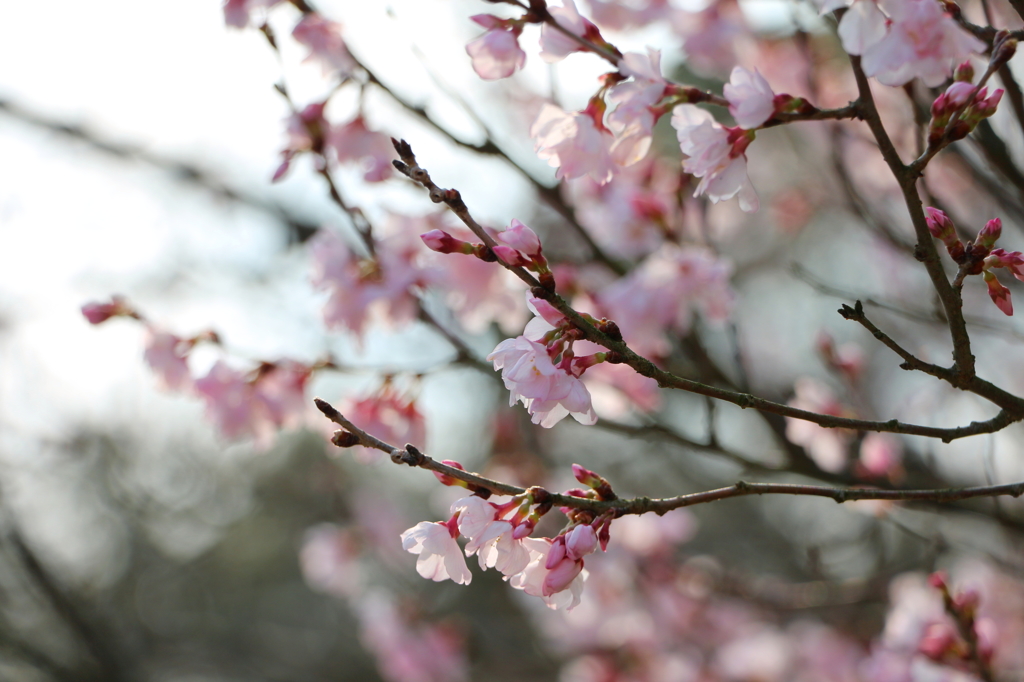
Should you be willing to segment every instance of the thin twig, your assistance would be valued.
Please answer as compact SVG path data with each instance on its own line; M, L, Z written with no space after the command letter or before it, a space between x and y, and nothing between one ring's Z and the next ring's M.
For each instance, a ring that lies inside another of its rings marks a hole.
M839 503L858 500L925 501L948 502L981 497L1007 496L1018 497L1024 494L1024 482L991 486L922 490L880 490L860 488L842 488L796 484L745 482L740 481L732 486L667 498L653 498L643 497L605 501L547 492L546 498L556 506L585 510L598 514L613 512L618 516L640 514L652 512L661 515L675 509L735 497L770 494L827 497ZM501 495L521 495L537 487L528 489L494 480L444 464L424 454L410 444L400 448L387 443L358 428L326 401L315 397L314 402L322 413L355 439L344 442L346 446L357 445L374 448L388 453L394 463L426 469L489 491Z

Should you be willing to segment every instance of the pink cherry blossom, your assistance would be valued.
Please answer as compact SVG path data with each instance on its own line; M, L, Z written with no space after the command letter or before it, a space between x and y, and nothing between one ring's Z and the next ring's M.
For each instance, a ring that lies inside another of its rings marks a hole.
M326 140L327 145L335 151L336 157L340 163L351 162L360 166L364 172L364 180L371 182L380 182L391 177L393 170L392 160L395 156L394 148L389 136L369 129L363 117L359 116L343 126L333 126Z
M288 142L282 152L282 161L272 177L273 182L280 180L290 168L290 163L294 157L304 152L322 150L325 136L329 133L330 126L323 115L326 104L322 101L306 106L302 111L294 113L286 119L286 131L288 135Z
M253 387L244 374L218 360L207 375L195 381L196 390L206 402L208 416L217 424L221 432L228 438L244 437L252 433L254 411Z
M545 103L529 132L535 140L535 149L540 158L547 161L550 166L557 168L556 177L572 179L586 175L599 183L606 183L612 178L616 165L610 153L614 138L611 132L603 128L598 128L592 115L585 112L567 113L557 106Z
M848 456L847 448L852 434L845 429L825 428L805 420L787 417L786 437L792 442L803 447L819 468L830 473L837 473L846 468ZM828 387L815 379L804 377L795 382L795 397L788 402L791 406L821 414L841 416L852 416L847 409L842 406Z
M735 296L729 282L731 271L730 265L705 249L693 247L682 249L673 245L663 247L627 276L602 289L597 296L601 309L608 318L616 322L626 341L643 355L663 356L671 349L665 333L672 332L685 335L691 327L694 313L699 310L707 321L721 323L730 316Z
M414 398L403 394L388 382L382 388L370 395L345 401L343 413L369 432L386 441L399 444L412 443L424 443L426 439L425 419L418 409ZM363 461L375 461L383 455L378 449L359 447L354 449L354 454Z
M320 61L325 75L334 73L343 78L349 76L357 65L351 56L341 35L342 26L336 22L330 21L316 13L306 13L293 29L292 36L296 41L310 49L310 53L304 61Z
M300 426L307 410L304 389L311 370L307 367L296 362L264 363L253 378L218 361L206 376L195 381L195 389L206 402L208 415L218 426L223 435L229 438L255 437L260 448L269 446L277 428Z
M615 85L609 91L606 97L609 104L615 104L615 109L608 117L608 127L614 134L615 140L611 148L611 154L616 163L622 166L631 166L646 156L650 148L655 120L651 107L662 100L668 83L660 74L660 51L649 48L647 54L625 53L618 66L621 74L631 76L633 80Z
M858 473L876 478L886 476L893 478L898 477L901 473L902 447L898 438L890 434L876 433L869 433L863 440L860 447L858 465Z
M435 581L450 579L457 584L469 584L472 578L461 549L447 524L434 522L421 522L415 526L403 532L401 536L403 549L417 555L416 571L423 577Z
M929 87L939 86L950 76L954 68L971 54L983 52L986 45L958 25L937 0L888 0L881 5L888 15L889 25L886 35L873 44L843 46L848 50L863 47L863 52L853 51L852 54L862 54L862 64L866 75L875 76L884 85L901 86L918 77ZM859 0L858 4L869 1Z
M767 82L756 69L752 72L738 66L732 71L729 83L724 86L724 96L729 102L729 110L738 125L744 129L757 129L775 113L774 100L775 96Z
M710 113L693 105L681 104L674 109L672 124L676 130L681 149L687 157L683 162L684 171L702 179L695 190L694 197L705 193L713 203L739 195L740 208L746 212L756 211L759 206L758 198L747 175L746 160L744 153L735 153L728 129L715 121Z
M532 421L546 428L550 428L570 414L581 424L593 425L597 418L593 410L589 393L580 379L558 368L553 364L545 346L524 336L513 339L508 339L499 344L486 359L494 363L495 370L502 370L502 378L506 387L510 392L510 406L521 400L532 417Z
M360 623L360 642L376 659L381 678L387 682L467 682L470 678L464 643L456 631L441 624L429 623L408 613L408 609L400 609L391 595L378 588L370 591L356 602L354 611Z
M359 548L356 540L348 529L324 522L309 529L305 533L299 557L303 575L307 584L315 590L341 597L356 597L362 585L362 573L359 562Z
M344 327L358 336L362 335L372 316L395 325L415 319L418 309L417 299L411 289L415 286L424 286L432 281L429 273L414 265L418 246L409 242L384 240L378 242L374 259L360 257L349 248L334 230L321 230L310 242L314 270L312 280L315 287L327 290L330 296L324 310L324 318L327 325Z
M838 31L843 47L849 54L860 55L878 43L885 37L888 26L888 20L879 7L876 0L856 0L844 15L839 24ZM835 7L823 7L822 12L837 8Z
M249 25L251 19L250 14L258 8L265 8L269 9L283 0L226 0L223 6L226 25L237 28L243 28Z
M530 561L530 555L523 543L523 539L515 537L515 529L509 529L495 538L482 543L477 552L478 559L482 569L495 568L507 578L511 577L522 572L528 565ZM522 524L519 528L523 527L527 524Z
M518 38L522 27L507 26L491 15L478 15L470 18L490 30L466 45L466 52L472 59L473 70L484 80L494 80L509 77L516 71L523 68L526 60L526 53L519 47Z
M636 0L627 3L620 0L588 0L592 17L597 24L605 28L613 30L621 30L643 26L668 17L674 12L669 0Z
M159 377L164 387L171 390L185 390L191 387L192 382L187 363L188 356L193 344L170 333L148 327L144 356L146 362Z
M586 49L579 43L548 24L544 24L541 29L540 43L541 47L540 57L551 64L561 60L571 53ZM591 38L597 31L596 26L591 22L580 15L573 0L562 0L563 6L549 6L549 11L551 15L559 25L577 36Z

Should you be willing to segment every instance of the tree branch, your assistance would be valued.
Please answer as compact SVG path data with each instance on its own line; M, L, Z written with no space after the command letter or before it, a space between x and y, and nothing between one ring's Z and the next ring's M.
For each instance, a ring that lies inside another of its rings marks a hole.
M616 516L645 514L651 512L661 515L675 509L735 497L771 494L827 497L839 503L858 500L920 501L949 502L980 497L1019 496L1024 495L1024 482L1000 485L926 490L880 490L857 488L842 488L795 484L746 482L740 481L731 486L707 491L657 499L643 497L605 501L547 492L554 506L585 510L598 514L614 512ZM374 448L388 453L394 463L426 469L489 491L501 495L520 495L526 493L528 489L497 481L438 462L408 443L403 449L391 445L361 430L325 401L315 397L315 405L327 418L344 429L354 440L338 438L343 432L336 433L334 441L339 447L357 445Z

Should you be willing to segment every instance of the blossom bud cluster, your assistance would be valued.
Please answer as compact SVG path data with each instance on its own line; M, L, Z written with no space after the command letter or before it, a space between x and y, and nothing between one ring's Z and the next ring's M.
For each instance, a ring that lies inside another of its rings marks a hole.
M976 589L970 589L953 593L948 584L948 576L940 570L928 577L928 584L941 593L947 617L935 620L928 624L918 646L920 653L937 662L962 668L971 669L976 655L984 665L989 665L994 651L994 634L991 630L989 621L976 619L981 596ZM965 636L969 637L973 642L966 641Z
M930 146L962 139L975 129L980 121L994 114L1004 92L1001 88L989 95L986 87L979 88L973 85L970 79L961 80L956 80L942 93L934 101L931 108L931 121L929 125L928 142ZM973 74L973 68L968 61L958 67L956 74L962 78Z
M999 218L990 219L979 232L976 238L965 245L958 237L953 223L945 213L933 206L926 209L926 220L929 231L936 238L942 241L951 258L961 267L957 281L968 275L981 275L987 286L989 295L995 305L1008 316L1014 313L1009 289L1000 283L993 270L1006 267L1017 280L1024 281L1024 253L1017 251L1009 252L1003 249L994 247L1002 232L1002 224Z
M529 537L540 519L552 506L544 499L548 494L537 488L499 503L485 499L484 492L457 500L451 506L452 517L447 522L422 522L402 533L403 548L417 556L417 571L422 577L437 581L449 579L459 584L469 584L472 578L464 558L476 554L481 569L495 568L515 588L543 599L549 607L571 609L579 604L586 577L584 557L595 552L599 545L606 546L607 540L601 543L594 523L577 522L554 539ZM467 540L465 550L461 550L456 540L461 536ZM600 519L603 529L610 524L610 519ZM445 462L459 469L463 468L455 462Z

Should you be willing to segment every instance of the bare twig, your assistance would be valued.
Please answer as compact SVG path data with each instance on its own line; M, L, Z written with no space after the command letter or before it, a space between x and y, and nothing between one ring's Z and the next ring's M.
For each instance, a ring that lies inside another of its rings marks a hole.
M1018 497L1024 494L1024 482L1003 485L929 490L880 490L861 488L842 488L796 484L739 482L731 486L667 498L654 499L645 497L604 501L577 497L545 491L553 505L590 511L596 514L613 512L618 516L649 513L663 514L675 509L735 497L770 494L827 497L839 503L858 500L927 501L948 502L981 497L1009 496ZM351 435L351 440L344 440L344 446L360 445L377 449L389 454L393 462L426 469L501 495L520 495L537 488L528 489L497 481L438 462L408 444L402 448L391 445L361 430L327 402L317 398L313 401L324 415Z

